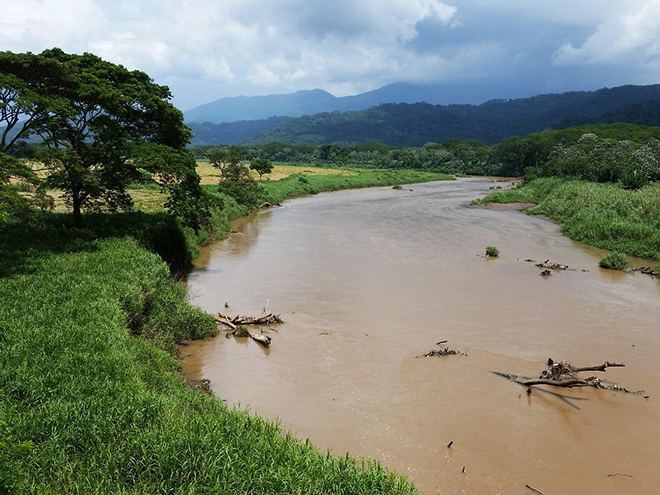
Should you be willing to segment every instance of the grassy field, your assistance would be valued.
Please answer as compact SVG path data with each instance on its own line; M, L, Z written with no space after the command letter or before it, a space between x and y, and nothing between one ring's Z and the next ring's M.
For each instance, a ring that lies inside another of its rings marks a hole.
M569 238L605 249L639 257L660 261L660 183L655 183L638 190L626 190L614 184L602 184L578 180L555 178L543 178L534 180L518 188L492 194L476 202L483 204L491 202L508 203L520 202L538 204L529 212L533 214L541 214L562 223L562 230Z
M285 164L275 164L272 173L264 175L262 179L274 181L286 178L293 174L302 173L309 176L322 175L353 175L353 172L344 169L328 168L312 166L296 166ZM220 170L212 166L210 162L206 161L198 161L197 171L201 178L202 185L218 185L221 175ZM260 178L256 172L251 171L252 176L256 179Z
M72 229L69 214L49 213L30 223L0 225L0 355L0 493L168 493L405 494L418 493L409 481L372 462L328 455L282 431L276 423L226 407L222 401L195 390L186 383L175 358L177 343L209 336L217 331L212 319L187 302L185 287L171 276L171 272L189 266L198 252L198 244L227 235L230 220L248 212L224 196L225 208L211 219L212 232L195 233L161 210L163 196L154 190L134 190L136 203L149 212L84 215L85 229ZM274 202L297 196L338 189L430 181L452 177L403 171L343 171L339 174L298 174L280 181L264 181L265 197Z
M286 199L322 192L344 189L427 182L437 180L452 180L453 176L442 174L404 170L391 171L387 170L340 169L286 165L276 165L272 174L265 175L259 183L263 186L269 202L278 203ZM141 211L156 211L163 210L167 197L154 186L128 190L134 202L134 209ZM220 180L220 171L206 162L198 162L198 172L201 178L201 183L212 192ZM55 212L65 212L69 209L61 197L61 192L54 190L49 192L55 199ZM304 176L307 182L300 181L299 176ZM252 172L256 179L258 174Z

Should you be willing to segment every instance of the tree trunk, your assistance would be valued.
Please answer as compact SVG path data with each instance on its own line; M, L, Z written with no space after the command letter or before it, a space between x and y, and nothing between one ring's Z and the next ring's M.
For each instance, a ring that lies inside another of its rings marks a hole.
M79 190L75 189L72 192L73 219L73 225L76 229L82 227L82 222L81 203L80 194Z

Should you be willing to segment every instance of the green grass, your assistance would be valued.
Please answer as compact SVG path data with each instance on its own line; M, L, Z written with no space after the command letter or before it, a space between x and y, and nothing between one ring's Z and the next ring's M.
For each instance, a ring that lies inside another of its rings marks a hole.
M285 433L272 422L227 408L220 400L189 389L172 354L176 342L208 336L217 331L212 319L186 302L185 287L173 279L165 262L145 248L149 234L138 240L121 233L119 217L86 218L88 229L80 232L57 224L63 219L55 215L41 225L1 226L0 305L0 424L8 424L0 432L0 472L13 474L1 477L0 493L109 493L142 494L165 493L319 493L416 493L410 483L377 465L346 457L329 456Z
M530 210L530 214L541 214L562 223L562 231L570 238L591 245L629 255L660 261L660 183L650 184L638 190L625 190L617 185L558 178L543 178L534 180L518 188L489 195L474 203L485 204L491 202L508 203L523 202L536 203L538 206Z
M621 253L615 252L605 256L600 260L599 265L602 268L616 270L623 270L627 267L629 263L625 255Z

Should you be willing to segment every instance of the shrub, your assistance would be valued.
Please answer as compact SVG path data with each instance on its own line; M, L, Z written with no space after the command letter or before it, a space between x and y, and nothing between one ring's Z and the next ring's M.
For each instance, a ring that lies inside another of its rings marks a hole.
M496 257L499 255L499 251L496 247L492 246L488 246L486 249L486 255L490 257Z
M391 189L396 190L402 190L402 186L400 185L396 185Z
M615 252L605 256L600 260L599 265L602 268L616 270L624 270L628 265L628 261L625 255L619 252Z

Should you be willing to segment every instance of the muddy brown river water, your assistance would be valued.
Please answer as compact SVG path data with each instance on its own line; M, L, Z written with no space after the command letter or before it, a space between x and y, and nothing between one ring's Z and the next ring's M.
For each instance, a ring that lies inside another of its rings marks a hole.
M184 347L184 369L189 376L209 379L217 396L257 414L278 420L301 439L309 437L320 449L373 458L411 478L424 494L524 494L526 483L547 494L660 494L660 281L642 274L632 275L597 268L602 251L568 240L551 221L515 212L468 207L470 200L485 195L493 184L484 178L415 185L400 191L384 188L336 192L290 201L281 208L260 212L233 224L239 233L205 249L187 283L194 303L209 311L235 313L259 315L269 299L269 310L282 314L287 323L277 328L269 351L249 340L219 337ZM622 360L628 366L609 370L603 377L634 390L644 389L649 397L594 389L538 389L528 396L524 388L491 373L495 371L537 377L549 357L568 360L582 366ZM545 280L527 259L560 261L578 270L556 273ZM468 356L418 358L442 339ZM488 244L499 247L500 257L489 261L479 257Z

